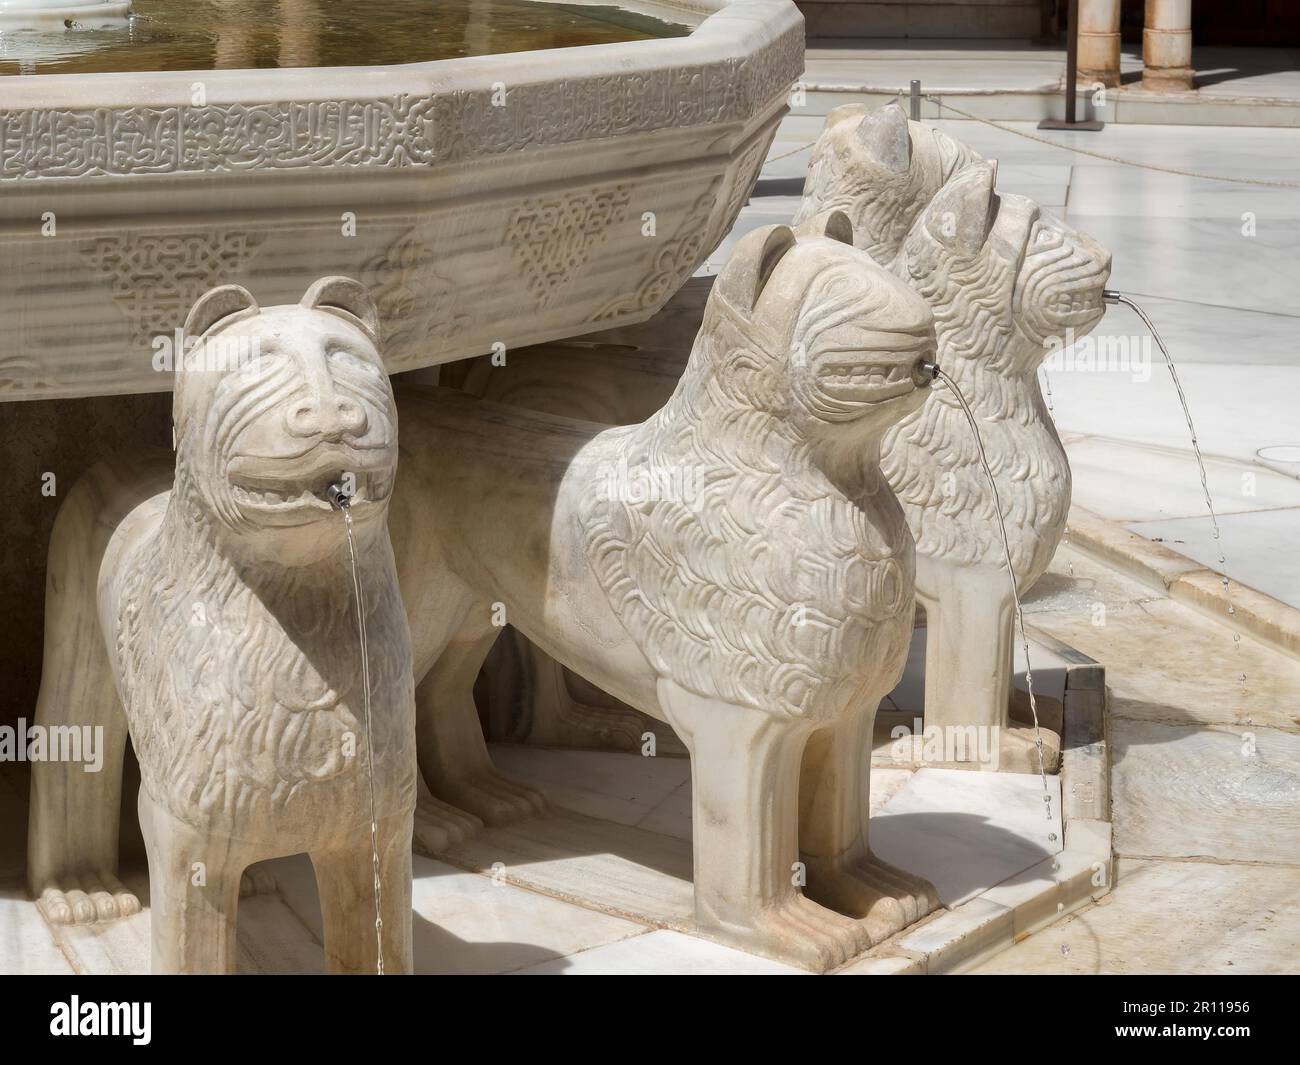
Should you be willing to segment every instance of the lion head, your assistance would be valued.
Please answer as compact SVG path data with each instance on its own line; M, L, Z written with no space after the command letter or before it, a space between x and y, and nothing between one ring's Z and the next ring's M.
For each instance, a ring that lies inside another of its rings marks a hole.
M1043 359L1050 338L1086 335L1104 316L1103 291L1110 269L1110 254L1092 239L1044 212L1037 203L1023 196L995 193L996 162L980 162L966 167L946 183L914 223L896 267L934 309L943 360L976 356L988 360L989 368L1005 372L1032 372Z
M832 211L809 220L796 231L780 225L761 228L741 239L713 288L699 338L713 345L711 371L720 387L754 408L778 414L804 439L817 439L847 424L869 431L881 431L920 406L930 379L920 368L935 357L934 323L925 302L853 244L851 223L842 212Z
M909 120L896 102L869 113L864 105L846 105L832 110L815 146L796 219L796 225L834 208L845 212L852 224L855 244L883 265L891 267L914 220L948 179L961 168L981 159L975 152L932 127Z
M361 284L344 277L326 277L313 284L298 304L260 308L248 290L233 284L213 289L198 300L185 323L186 349L177 364L173 408L177 455L176 489L193 518L209 526L237 554L295 565L308 563L337 548L337 536L317 534L324 525L339 523L327 491L338 485L349 498L354 524L362 528L383 521L394 478L397 459L396 409L388 377L377 349L378 319L374 304Z

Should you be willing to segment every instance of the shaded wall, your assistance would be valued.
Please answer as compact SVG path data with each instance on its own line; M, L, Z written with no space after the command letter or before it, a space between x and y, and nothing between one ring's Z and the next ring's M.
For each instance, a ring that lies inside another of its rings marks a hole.
M141 445L170 446L171 393L86 399L0 403L0 460L3 464L5 489L0 517L0 650L0 724L12 724L21 715L31 720L40 681L43 632L46 556L51 529L59 506L80 475L95 461L117 449ZM54 495L46 495L42 488L54 474Z

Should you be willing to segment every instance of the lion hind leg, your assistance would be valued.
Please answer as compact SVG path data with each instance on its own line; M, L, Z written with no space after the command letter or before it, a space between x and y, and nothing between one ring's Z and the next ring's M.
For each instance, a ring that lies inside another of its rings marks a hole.
M422 775L434 797L488 825L503 825L537 816L547 809L541 793L498 772L490 759L474 700L473 689L476 677L501 629L492 623L492 609L488 603L475 603L469 608L462 623L416 689L417 751Z
M29 889L54 923L85 923L138 913L139 901L116 880L122 763L127 737L127 722L118 698L99 616L98 583L106 547L121 518L156 486L148 476L140 486L125 482L107 465L90 471L69 494L54 524L48 556L43 671L33 722L46 737L46 756L54 755L52 736L59 735L64 756L73 739L81 745L81 762L62 756L32 761L27 874Z
M804 753L801 788L800 850L807 870L807 894L822 904L862 921L875 945L933 911L939 904L936 891L928 881L881 862L868 847L870 744L875 709L851 714L834 726L820 730L809 741ZM868 697L863 704L874 707L875 701Z

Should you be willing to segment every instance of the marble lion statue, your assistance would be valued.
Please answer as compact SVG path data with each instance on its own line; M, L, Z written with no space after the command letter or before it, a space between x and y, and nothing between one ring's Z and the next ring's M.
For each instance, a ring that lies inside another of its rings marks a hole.
M44 669L36 716L41 724L101 726L110 756L98 775L65 762L33 765L28 883L52 921L85 922L136 912L140 903L116 878L121 759L128 728L141 767L139 813L149 859L153 970L166 973L233 972L240 876L255 861L306 852L316 866L328 970L374 973L379 959L371 833L371 766L382 906L382 959L387 972L409 971L411 964L411 841L416 782L410 643L385 522L397 457L397 412L376 346L377 314L364 289L350 278L328 277L313 284L299 304L260 308L248 291L232 284L209 291L191 309L183 333L197 342L177 359L174 396L175 456L111 458L85 475L63 505L51 539ZM366 721L359 635L344 516L327 495L332 485L348 493L369 642L370 720Z
M912 628L913 545L904 517L879 468L881 441L926 396L934 344L930 310L908 287L848 243L847 219L832 212L819 235L771 225L743 237L710 294L686 372L662 408L640 424L609 428L477 399L449 389L416 388L400 392L404 455L391 525L412 626L420 756L425 777L438 797L486 818L512 807L509 783L491 777L471 685L505 619L565 666L679 732L692 764L695 916L700 932L746 950L818 970L835 967L937 905L931 885L873 859L867 843L868 744L877 703L901 676ZM825 908L798 890L794 869L802 856L810 894L843 912Z
M899 253L895 269L934 311L940 364L971 405L998 490L1017 587L1022 593L1046 571L1065 531L1072 481L1067 457L1045 404L1037 372L1049 351L1092 331L1104 315L1102 292L1109 275L1110 256L1098 243L1045 213L1028 197L995 192L996 165L977 161L950 178L915 221ZM1014 605L994 502L972 430L952 391L936 387L924 407L893 427L884 440L882 467L904 508L917 545L917 595L927 614L926 725L999 728L1002 756L1014 756L1015 768L1038 769L1026 736L1006 730L1013 667Z
M1023 593L1046 570L1064 533L1070 500L1070 466L1042 397L1037 371L1048 351L1089 333L1101 319L1111 256L1096 242L1043 212L1030 198L995 192L996 166L929 125L908 121L897 103L871 112L856 104L832 111L814 152L798 218L810 217L834 207L853 217L855 244L898 273L934 311L940 366L958 383L978 421L1004 512L1017 588ZM998 517L972 431L952 392L936 387L925 405L889 432L884 443L882 467L904 506L917 546L917 597L927 612L926 726L998 728L1002 736L998 756L1013 754L1018 768L1038 768L1024 738L1006 731L1013 665L1013 600L997 525Z

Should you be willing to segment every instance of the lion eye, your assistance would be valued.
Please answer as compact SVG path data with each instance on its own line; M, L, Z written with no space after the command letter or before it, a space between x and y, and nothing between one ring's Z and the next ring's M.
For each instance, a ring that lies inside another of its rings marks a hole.
M351 370L377 376L381 372L378 366L369 360L361 358L344 349L336 349L329 352L328 358L331 363Z

